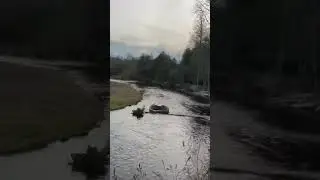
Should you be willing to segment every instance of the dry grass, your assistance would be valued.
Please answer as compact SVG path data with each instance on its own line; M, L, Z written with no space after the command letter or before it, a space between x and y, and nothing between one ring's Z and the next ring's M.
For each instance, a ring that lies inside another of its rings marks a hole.
M120 83L111 82L110 85L110 110L114 110L123 108L129 105L132 105L138 103L142 98L142 93L138 91L126 84Z

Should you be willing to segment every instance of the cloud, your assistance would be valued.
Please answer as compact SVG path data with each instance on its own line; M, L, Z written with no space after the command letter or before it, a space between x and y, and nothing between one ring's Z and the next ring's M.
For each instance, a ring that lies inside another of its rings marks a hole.
M143 46L156 46L157 44L156 42L151 39L148 39L144 37L144 38L140 36L134 35L126 34L122 36L121 36L118 41L123 42L130 45Z
M176 31L172 29L166 28L164 28L160 26L151 25L146 24L145 26L144 24L144 28L149 32L156 35L160 35L161 36L162 34L162 37L183 37L183 34Z
M181 54L188 44L192 28L193 16L192 12L194 0L117 0L111 0L110 3L110 27L111 39L113 42L122 43L122 47L117 49L117 53L121 52L124 57L127 53L148 52L153 52L160 49L165 51L170 54ZM111 48L111 52L116 50Z
M162 49L167 52L175 54L179 54L186 46L186 42L188 41L188 37L187 37L180 33L176 31L170 29L149 25L144 25L142 30L140 31L143 32L144 36L138 35L129 34L125 34L117 38L113 39L114 42L119 42L127 44L126 45L135 46L139 46L148 47L147 50L154 48L158 49Z
M147 46L145 46L131 45L124 42L118 41L111 41L110 44L110 51L111 55L117 55L126 56L129 54L136 57L141 55L141 53L153 54L157 54L163 50L163 49L155 47Z
M149 54L153 55L154 57L156 56L163 51L164 51L173 57L174 57L179 60L181 57L182 52L172 53L167 51L163 48L160 46L153 47L149 46L144 46L130 45L123 42L115 41L111 41L110 44L110 55L113 56L119 56L126 57L127 55L131 55L135 57L139 57L142 53Z
M179 32L172 29L162 27L151 25L144 25L144 27L147 33L146 36L153 40L155 45L162 47L168 51L173 52L171 53L176 53L182 49L184 49L185 48L188 41L189 37Z

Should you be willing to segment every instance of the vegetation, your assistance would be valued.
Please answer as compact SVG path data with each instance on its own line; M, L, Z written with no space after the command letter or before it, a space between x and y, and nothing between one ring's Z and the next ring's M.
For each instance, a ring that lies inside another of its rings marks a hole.
M319 9L317 5L317 1L302 1L298 0L288 1L248 1L226 0L224 1L215 1L213 14L215 23L212 34L213 42L213 46L211 50L214 59L212 67L212 71L214 76L214 92L216 98L229 99L253 107L257 107L264 110L268 114L275 114L275 117L270 118L264 122L272 122L272 119L282 119L277 122L282 128L303 132L311 132L311 128L304 128L300 123L302 118L309 123L309 127L316 127L320 124L312 119L320 119L317 110L310 111L306 109L316 109L320 106L319 89L319 76L320 60L318 43L319 39L318 25L316 19L319 19ZM298 101L288 104L282 102L290 100L288 97L292 97L303 94L311 94L312 98L306 101ZM274 97L281 100L275 103L271 103ZM296 116L297 121L293 121L293 116ZM292 128L295 123L296 127Z
M312 5L315 1L273 1L242 2L234 0L226 0L225 6L220 6L216 5L214 13L215 21L215 26L212 33L213 41L214 41L212 51L214 62L212 70L215 76L215 90L223 89L238 97L250 95L252 89L258 86L263 88L265 92L269 96L303 92L314 92L318 93L319 77L318 70L320 66L318 54L316 20L318 15L316 5ZM303 7L302 11L295 11L294 9ZM301 14L299 13L310 12L307 14Z
M194 71L193 69L198 67L199 63L198 58L192 57L197 55L196 49L188 49L184 53L181 62L177 62L175 58L170 57L169 55L164 52L160 53L157 57L154 58L150 55L144 54L137 58L128 59L124 58L111 58L110 67L110 76L115 78L131 80L136 80L151 83L151 82L164 84L165 82L169 87L178 84L192 84L208 88L208 84L209 85L207 72L201 71L199 67L199 71ZM205 63L209 63L209 58L208 61ZM206 50L209 52L209 49Z
M138 103L142 98L142 93L138 91L131 87L127 84L111 82L110 85L110 110L114 110L123 108L129 105L132 105Z
M132 115L137 117L139 119L143 117L144 115L145 107L141 108L137 108L137 109L132 111Z

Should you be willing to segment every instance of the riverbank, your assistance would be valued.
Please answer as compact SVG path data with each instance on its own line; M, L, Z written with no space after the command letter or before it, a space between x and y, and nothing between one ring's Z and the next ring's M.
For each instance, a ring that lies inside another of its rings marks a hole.
M245 112L254 112L252 117L239 121L239 118L228 123L235 127L229 129L229 135L237 141L242 143L253 152L267 160L285 168L297 171L319 171L320 167L317 160L319 156L317 152L320 148L320 139L318 126L320 117L319 110L320 103L319 97L311 93L295 93L272 96L263 96L264 93L260 93L260 97L256 98L259 93L253 93L248 97L247 101L242 101L236 98L229 98L233 96L220 96L220 99L236 102L238 108Z
M315 134L320 134L318 128L320 116L320 100L319 96L311 93L290 93L283 95L273 96L263 93L263 89L260 92L256 91L251 93L247 96L237 96L234 94L218 93L214 96L215 100L219 100L224 101L237 103L239 105L245 107L250 110L255 110L259 111L260 115L257 119L269 125L277 127L282 129L286 131L293 131L298 133Z
M214 139L214 149L212 143L211 151L211 155L212 170L212 175L217 179L247 179L251 178L268 179L296 179L319 179L320 175L318 172L319 168L317 161L319 157L318 152L320 146L316 146L320 139L320 136L307 135L299 134L294 132L286 131L267 125L256 120L257 111L250 111L236 105L219 101L215 101L211 106L211 111L214 116L212 117L215 121L211 124L210 134Z
M47 68L37 67L29 67L25 65L18 65L6 63L1 63L0 70L0 79L2 83L2 87L0 91L1 100L0 127L0 141L1 145L0 150L0 154L11 154L17 152L21 152L35 149L45 147L50 143L59 140L66 140L73 136L87 134L91 128L95 127L98 123L104 119L104 104L91 94L78 87L73 81L65 72Z
M162 83L146 81L137 81L136 84L140 86L150 86L157 87L161 89L168 90L179 93L183 95L187 96L194 100L194 101L206 104L209 104L210 102L210 98L209 94L202 93L197 91L192 91L189 86L182 87L178 85L175 85L166 83Z
M128 84L114 82L110 82L110 110L114 110L121 109L127 106L136 104L140 101L142 100L142 93L133 88Z
M246 75L242 74L216 74L216 83L212 92L215 99L225 101L234 102L249 109L257 110L261 112L262 118L256 118L270 125L281 128L284 130L292 131L309 134L319 134L320 132L318 128L320 116L320 97L311 87L307 79L294 77L280 76L273 74L262 74L249 72Z

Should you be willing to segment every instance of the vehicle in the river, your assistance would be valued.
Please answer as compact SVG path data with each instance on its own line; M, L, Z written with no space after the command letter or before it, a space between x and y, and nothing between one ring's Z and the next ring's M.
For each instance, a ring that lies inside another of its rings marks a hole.
M152 104L149 109L149 112L152 113L168 114L169 114L169 108L167 106L161 105L160 106L158 105Z

